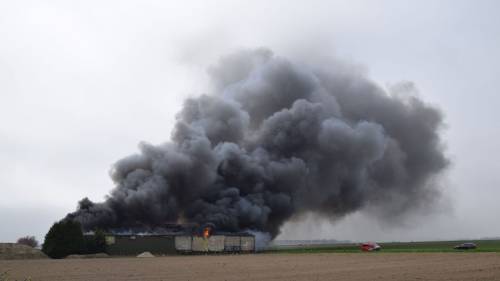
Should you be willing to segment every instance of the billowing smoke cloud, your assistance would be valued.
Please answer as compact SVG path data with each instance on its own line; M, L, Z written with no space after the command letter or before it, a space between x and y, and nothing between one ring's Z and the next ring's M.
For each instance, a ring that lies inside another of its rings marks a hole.
M341 64L315 66L296 63L275 55L266 49L238 52L223 58L209 70L214 82L214 94L187 99L180 113L170 142L160 145L140 144L140 152L118 161L112 168L111 176L116 185L104 202L94 203L87 199L80 200L78 210L67 217L81 222L85 229L102 228L122 228L138 226L157 227L169 222L214 223L218 229L227 231L252 230L269 233L273 237L279 234L280 226L292 217L305 212L336 218L368 206L377 208L383 216L399 215L428 204L441 195L435 179L449 164L443 153L439 132L442 125L442 115L438 110L417 98L389 93L361 74Z

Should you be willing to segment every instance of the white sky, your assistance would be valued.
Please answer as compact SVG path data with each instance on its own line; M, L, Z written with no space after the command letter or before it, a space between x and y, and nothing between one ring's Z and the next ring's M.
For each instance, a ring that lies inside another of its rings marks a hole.
M107 172L113 162L136 151L137 144L143 140L153 143L168 141L175 116L185 97L203 93L207 84L205 69L221 55L243 47L270 47L276 54L294 58L306 57L310 54L339 58L363 65L373 79L384 86L408 79L415 83L423 99L439 106L445 114L448 127L444 135L453 164L447 176L446 189L449 199L442 211L399 227L379 225L360 214L354 214L336 224L310 217L302 222L288 224L280 238L297 239L329 238L359 240L406 240L472 238L500 235L500 170L498 145L500 141L499 85L500 75L500 2L496 1L120 1L0 1L0 241L14 241L20 236L34 234L41 240L51 224L76 208L77 201L86 196L100 202L113 186Z

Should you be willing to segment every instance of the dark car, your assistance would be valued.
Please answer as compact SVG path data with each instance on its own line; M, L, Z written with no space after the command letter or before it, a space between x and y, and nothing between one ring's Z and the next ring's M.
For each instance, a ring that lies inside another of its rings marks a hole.
M463 250L476 249L477 247L475 243L467 242L469 243L465 243L455 246L454 249Z

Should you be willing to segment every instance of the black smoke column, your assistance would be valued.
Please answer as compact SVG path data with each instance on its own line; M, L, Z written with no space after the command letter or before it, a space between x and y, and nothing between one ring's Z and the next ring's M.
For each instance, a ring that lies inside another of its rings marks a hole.
M435 179L449 164L443 153L439 132L442 125L442 115L438 110L417 98L392 95L362 75L341 64L310 66L295 63L274 55L266 49L240 52L223 58L210 71L215 87L215 93L186 100L180 113L170 142L160 145L140 144L140 152L118 161L111 170L111 176L116 185L104 202L94 203L85 198L79 202L78 210L66 217L81 223L86 230L97 228L160 227L166 222L184 221L215 224L217 229L229 231L250 230L270 233L273 238L277 235L282 224L294 215L310 211L331 218L337 218L368 206L377 208L382 216L398 216L421 206L427 206L441 194Z

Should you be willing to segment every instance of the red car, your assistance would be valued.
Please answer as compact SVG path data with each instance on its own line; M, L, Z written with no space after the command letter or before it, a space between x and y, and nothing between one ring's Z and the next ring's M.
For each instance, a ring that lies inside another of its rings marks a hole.
M372 242L368 242L366 243L362 243L361 246L361 250L364 251L368 252L375 251L379 251L381 248L381 246L376 243Z

